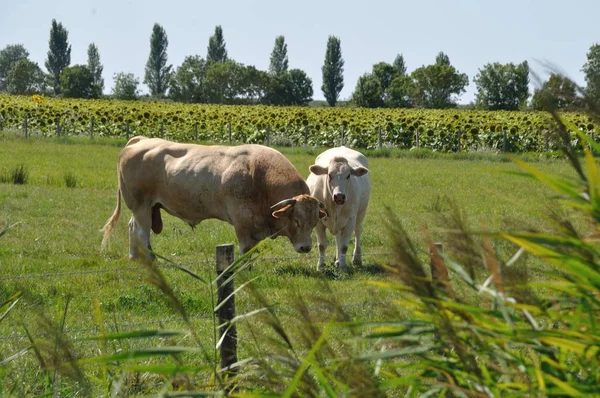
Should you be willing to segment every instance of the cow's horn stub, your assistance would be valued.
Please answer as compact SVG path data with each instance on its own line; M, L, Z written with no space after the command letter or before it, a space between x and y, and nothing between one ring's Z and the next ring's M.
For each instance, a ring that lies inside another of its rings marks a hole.
M279 202L271 206L270 209L272 211L276 210L279 208L289 204L289 205L293 205L296 203L296 199L290 198L292 199L286 199Z

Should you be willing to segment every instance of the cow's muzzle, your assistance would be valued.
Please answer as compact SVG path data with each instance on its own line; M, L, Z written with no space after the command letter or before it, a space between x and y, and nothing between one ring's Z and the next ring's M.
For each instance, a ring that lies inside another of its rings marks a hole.
M295 250L299 253L309 253L311 250L311 246L309 245L304 245L296 247L295 246Z
M335 203L339 205L343 205L345 203L346 199L346 195L342 193L337 193L333 195L333 199Z

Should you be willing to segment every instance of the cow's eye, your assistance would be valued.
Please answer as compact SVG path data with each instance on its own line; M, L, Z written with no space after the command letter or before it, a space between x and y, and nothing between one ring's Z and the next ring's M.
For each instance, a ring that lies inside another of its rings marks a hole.
M295 220L297 227L300 228L300 224L298 220Z

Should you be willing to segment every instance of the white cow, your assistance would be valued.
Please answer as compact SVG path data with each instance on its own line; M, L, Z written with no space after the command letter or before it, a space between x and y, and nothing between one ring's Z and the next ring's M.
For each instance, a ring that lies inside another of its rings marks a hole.
M325 253L327 246L326 228L335 236L337 249L336 266L343 270L347 270L346 257L349 242L353 231L355 235L355 246L353 254L353 265L362 265L360 240L362 232L362 225L367 209L371 189L367 158L359 152L343 146L327 150L319 155L313 165L309 168L311 173L306 180L312 196L323 202L329 211L329 215L321 219L315 228L319 249L319 257L318 268L322 269L325 264Z

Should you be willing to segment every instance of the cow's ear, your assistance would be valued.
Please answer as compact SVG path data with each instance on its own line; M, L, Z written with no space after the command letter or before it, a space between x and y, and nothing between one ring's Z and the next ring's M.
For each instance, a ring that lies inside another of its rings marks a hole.
M360 166L359 167L353 168L351 172L351 174L352 174L359 177L364 175L368 173L369 171L367 168Z
M273 212L272 215L274 218L278 219L283 216L292 209L293 205L289 204L280 209Z
M316 175L322 175L327 174L328 170L328 168L314 164L309 167L310 172L311 172Z

